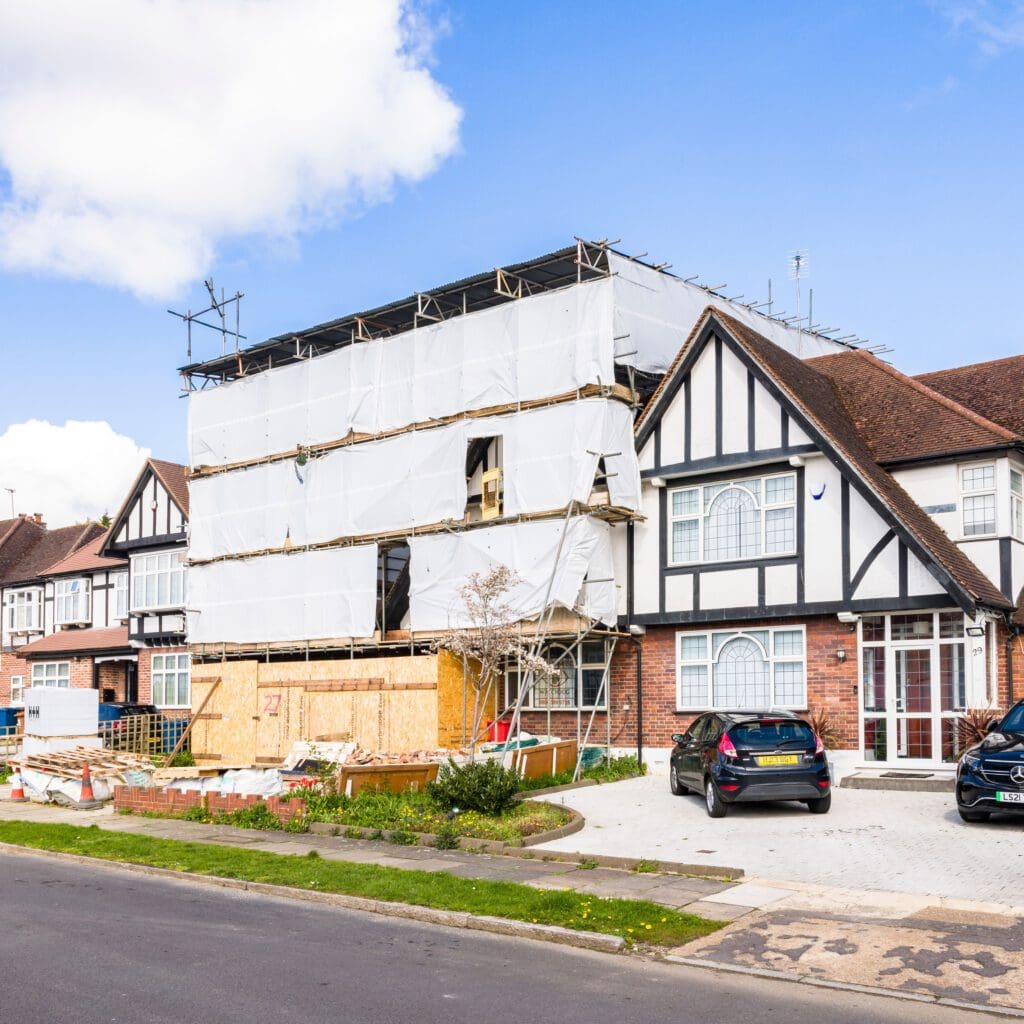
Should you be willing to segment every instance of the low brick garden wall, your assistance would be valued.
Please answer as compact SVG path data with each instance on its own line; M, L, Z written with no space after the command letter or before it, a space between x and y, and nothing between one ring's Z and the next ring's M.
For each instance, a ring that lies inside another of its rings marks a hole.
M113 792L114 811L137 814L148 812L165 815L180 815L194 807L205 805L211 814L228 814L262 802L284 825L305 812L305 801L297 798L286 801L276 796L265 798L255 795L209 793L204 796L197 791L184 791L169 789L132 786L116 786Z

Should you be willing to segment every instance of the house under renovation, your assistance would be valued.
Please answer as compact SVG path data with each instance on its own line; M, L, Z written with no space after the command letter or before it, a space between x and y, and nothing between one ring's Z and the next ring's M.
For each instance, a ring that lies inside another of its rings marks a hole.
M635 720L628 739L607 708L625 699L612 688L613 664L629 665L635 638L629 617L635 533L649 513L633 436L636 414L708 305L720 307L798 360L847 350L826 337L793 328L598 243L579 242L570 248L182 368L189 391L190 493L188 635L193 661L194 754L202 760L277 762L295 741L350 737L370 749L397 750L467 743L467 685L461 663L432 644L446 630L470 625L460 591L471 574L505 564L517 575L508 599L523 632L564 669L558 680L524 693L524 726L613 746L638 741ZM495 718L519 698L517 667L509 666L507 686L488 711Z

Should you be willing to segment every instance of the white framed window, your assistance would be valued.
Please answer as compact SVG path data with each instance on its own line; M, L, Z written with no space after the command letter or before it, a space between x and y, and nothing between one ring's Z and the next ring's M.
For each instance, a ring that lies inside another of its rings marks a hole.
M182 608L185 598L185 569L178 550L131 556L131 611L147 611Z
M191 702L190 687L190 654L153 654L151 665L152 703L160 707L189 707Z
M78 624L91 621L91 581L86 578L58 579L54 585L54 625Z
M796 473L785 473L672 489L668 494L669 563L675 565L700 562L725 562L765 556L796 554Z
M64 661L62 662L50 662L36 663L32 665L32 687L70 688L70 672L71 666L70 662Z
M24 699L25 677L22 675L15 675L10 677L10 705L17 706L23 705Z
M1011 536L1024 541L1024 471L1010 467L1010 518Z
M125 571L114 574L113 578L114 596L114 618L122 620L127 619L129 614L129 573Z
M546 646L543 653L544 658L560 670L552 679L536 681L527 697L523 707L529 710L603 710L607 708L610 678L605 677L611 654L611 647L602 640L582 642L575 650L572 646L553 642ZM511 707L517 700L523 674L518 665L512 664L506 669L506 707Z
M996 500L995 467L994 463L980 463L960 467L960 482L962 513L962 528L964 537L991 535L996 533Z
M42 592L40 588L31 588L26 590L8 591L4 597L4 623L8 633L36 632L42 630Z
M774 708L802 709L806 707L806 647L805 626L775 628L677 633L677 710L730 709L756 710Z

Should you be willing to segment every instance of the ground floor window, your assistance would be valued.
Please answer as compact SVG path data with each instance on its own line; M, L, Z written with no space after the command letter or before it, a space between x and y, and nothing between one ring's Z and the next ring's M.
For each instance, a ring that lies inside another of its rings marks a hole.
M32 665L32 687L70 688L70 662L63 662L37 663Z
M863 723L863 745L865 760L877 762L958 760L964 746L959 722L968 705L968 656L965 617L960 611L923 612L870 616L861 619L861 707Z
M543 657L558 670L552 678L535 682L523 706L531 710L603 710L607 708L609 681L606 677L613 644L600 640L572 644L552 643L545 646ZM505 704L510 708L517 701L524 674L518 665L510 665L506 673Z
M152 702L159 707L190 707L190 655L186 653L181 654L153 654L151 664Z
M803 708L807 707L805 627L790 627L677 633L677 706L679 710L758 708Z
M11 676L10 705L23 705L24 701L24 684L25 680L23 675Z

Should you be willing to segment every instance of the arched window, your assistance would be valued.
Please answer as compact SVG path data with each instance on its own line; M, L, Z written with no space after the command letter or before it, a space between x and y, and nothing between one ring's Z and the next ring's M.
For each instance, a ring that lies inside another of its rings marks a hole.
M713 672L715 707L749 708L764 708L771 706L770 666L764 649L757 641L747 636L739 636L722 644Z
M718 494L712 501L708 509L704 534L704 559L714 561L756 556L759 552L761 531L761 514L755 497L745 488L738 486L730 486Z

